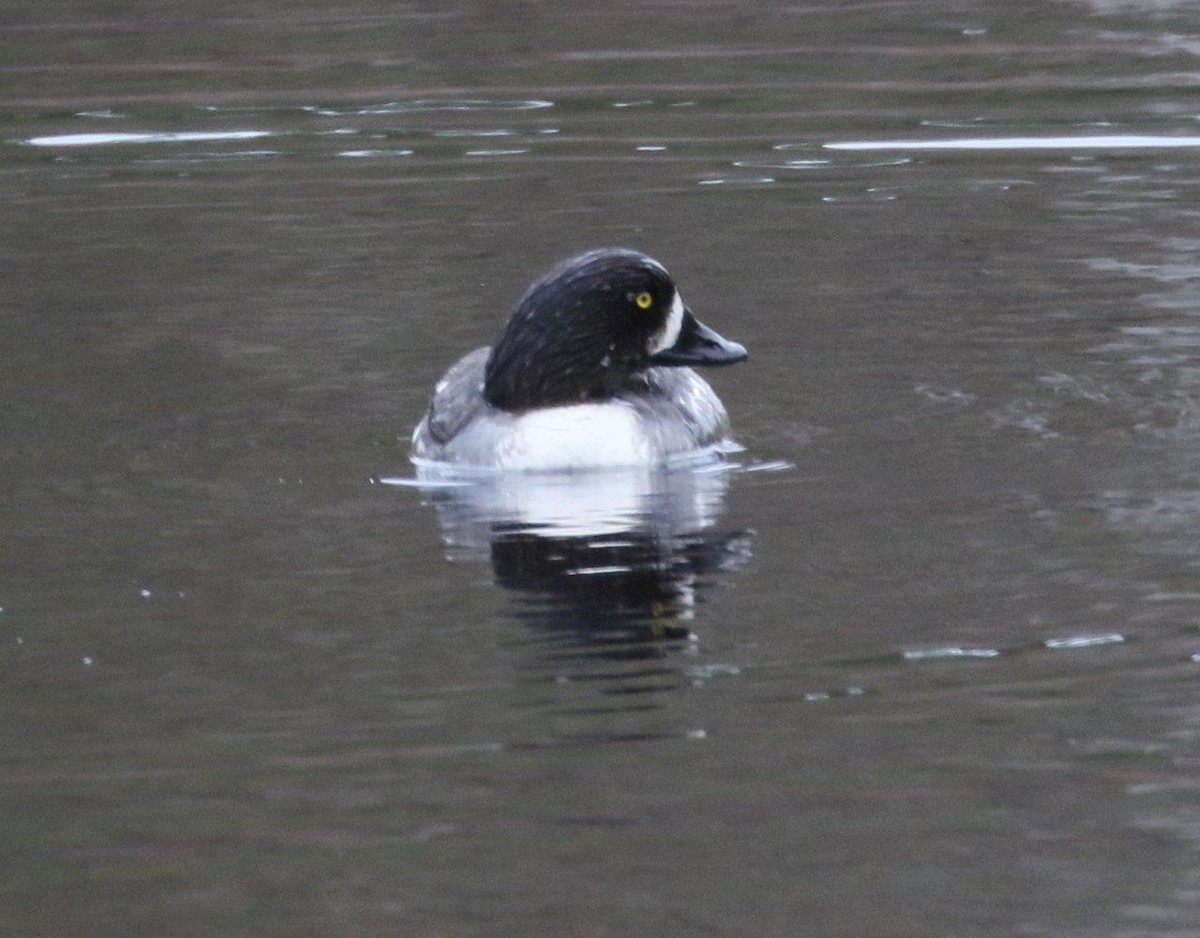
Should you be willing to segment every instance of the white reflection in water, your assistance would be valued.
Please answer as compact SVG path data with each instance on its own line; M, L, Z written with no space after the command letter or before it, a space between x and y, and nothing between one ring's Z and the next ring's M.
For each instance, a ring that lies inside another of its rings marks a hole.
M578 472L517 473L467 469L417 461L417 480L381 480L417 486L436 511L447 560L489 564L496 584L522 595L523 619L541 638L536 646L551 656L556 676L600 672L607 684L635 678L639 670L626 675L625 666L653 658L686 687L681 668L666 664L681 655L694 655L696 639L686 623L694 619L702 594L712 588L718 576L742 568L751 556L753 533L721 526L719 521L734 465L717 459L700 463ZM576 662L569 674L563 670L570 659Z
M503 110L538 110L553 107L553 102L539 99L517 100L451 99L444 100L427 99L417 99L406 101L397 101L364 107L344 109L328 107L308 106L301 109L321 116L340 116L355 115L362 116L449 111L453 112Z
M740 160L734 162L734 165L740 168L776 169L791 170L826 169L835 165L831 159L798 159L800 160L772 161Z
M776 179L770 176L756 177L739 179L727 178L715 178L698 180L698 184L708 186L726 185L745 186L766 185L774 183Z
M512 130L466 130L456 129L454 130L441 130L434 133L434 137L450 138L473 137L508 137L515 136L516 132Z
M1076 635L1063 638L1049 639L1044 642L1046 648L1052 650L1065 650L1089 648L1105 645L1121 644L1125 643L1125 637L1118 633L1104 633L1102 634L1090 634Z
M952 119L923 119L918 123L922 126L959 129L991 127L1003 127L1012 129L1020 124L1026 127L1037 126L1047 127L1051 122L1032 118L1017 122L1007 118L1000 120L982 117L978 117L966 120ZM1060 127L1065 125L1073 127L1111 128L1114 124L1110 121L1054 121L1053 123Z
M713 526L727 490L732 464L717 462L709 466L668 469L652 467L565 473L472 472L435 463L417 462L417 485L436 493L450 491L453 499L434 498L448 546L467 547L486 553L498 527L508 531L517 528L547 536L580 538L629 532L681 533L698 531Z
M969 138L947 140L851 141L832 142L824 144L825 149L845 151L892 150L960 151L973 150L1060 150L1132 148L1177 148L1200 147L1200 136L1112 135L1081 135L1076 136Z
M272 131L215 131L207 132L103 133L84 133L33 137L25 141L26 145L42 147L62 147L127 144L193 142L230 141L256 139L274 136Z
M990 659L999 657L1001 653L998 649L974 647L950 646L927 648L909 649L902 652L902 658L907 661L939 661L959 659Z
M340 151L337 155L341 157L356 158L397 157L404 157L413 155L414 151L410 149L364 149L362 150L352 150Z
M792 170L810 170L852 168L882 168L912 164L912 158L905 156L881 156L875 155L868 157L843 156L836 159L813 155L805 157L780 161L764 161L756 163L752 161L743 161L735 165L756 166L763 168L776 168ZM781 143L772 145L772 150L781 152L796 151L811 153L818 147L810 143ZM837 148L837 145L826 145L830 148Z

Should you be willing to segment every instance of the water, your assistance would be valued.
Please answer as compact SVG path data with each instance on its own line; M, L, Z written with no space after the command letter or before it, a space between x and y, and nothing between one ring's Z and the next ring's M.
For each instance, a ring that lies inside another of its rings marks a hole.
M3 15L0 286L0 542L2 931L22 935L578 935L1181 936L1196 933L1200 465L1197 12L1190 4L927 4L387 7L365 2L328 8L14 8ZM573 250L624 243L661 258L700 317L750 349L751 362L712 374L745 450L731 473L614 479L580 489L412 489L405 439L446 365L488 341L529 280Z

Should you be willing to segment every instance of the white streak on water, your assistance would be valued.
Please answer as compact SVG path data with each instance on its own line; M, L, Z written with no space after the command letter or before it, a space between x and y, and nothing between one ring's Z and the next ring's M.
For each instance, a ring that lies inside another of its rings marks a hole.
M275 135L270 131L224 131L220 132L170 132L148 133L83 133L34 137L24 141L28 145L42 147L64 147L121 144L196 142L258 139Z
M941 140L855 141L830 142L823 145L825 149L847 151L890 150L955 151L978 150L1060 150L1134 148L1200 148L1200 136L1122 135L1080 135L1078 136L968 138Z

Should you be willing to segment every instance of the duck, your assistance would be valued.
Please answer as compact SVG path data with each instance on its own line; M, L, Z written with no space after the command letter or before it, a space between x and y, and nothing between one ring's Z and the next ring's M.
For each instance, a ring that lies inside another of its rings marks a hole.
M516 471L550 471L654 466L734 450L727 411L712 387L694 370L694 366L725 366L746 360L746 347L723 337L692 314L663 264L629 248L600 248L561 261L529 286L493 346L475 349L455 363L436 385L429 408L412 433L411 458L416 465Z

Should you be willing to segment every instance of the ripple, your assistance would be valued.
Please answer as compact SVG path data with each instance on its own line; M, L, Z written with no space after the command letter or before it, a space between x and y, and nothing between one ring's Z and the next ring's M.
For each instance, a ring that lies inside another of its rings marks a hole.
M771 473L788 472L795 468L794 464L783 460L769 460L762 462L753 462L739 467L738 471L744 474L751 473Z
M1127 326L1120 329L1122 334L1134 337L1152 340L1158 346L1168 348L1193 348L1200 347L1200 327L1185 325L1152 325L1148 326Z
M759 177L739 178L728 178L722 177L699 180L697 184L707 186L755 186L768 185L776 182L776 178L769 176L763 176Z
M835 164L832 159L806 159L804 160L768 161L745 160L735 161L733 165L739 168L748 168L778 170L807 170L832 168Z
M84 133L33 137L20 142L30 146L45 147L61 147L161 143L231 141L258 139L274 136L273 131L215 131L211 132L158 132L136 133Z
M960 408L967 407L977 402L978 398L975 394L956 388L927 383L922 383L913 389L915 393L936 404Z
M466 151L465 155L469 157L489 157L512 156L528 154L531 151L527 148L513 148L509 149L479 149Z
M322 116L360 116L440 112L495 111L536 110L554 107L553 102L539 99L519 100L455 99L415 99L407 101L395 101L377 105L347 109L313 106L305 106L303 110Z
M930 661L972 659L992 659L997 658L1002 654L998 649L977 647L951 646L936 647L905 650L902 654L903 659L907 661Z
M825 143L823 148L840 151L866 151L889 150L929 151L1015 150L1075 150L1083 148L1093 149L1188 148L1200 147L1200 136L1110 135L1084 135L1078 136L967 138L944 140L846 141Z
M1135 495L1128 493L1109 493L1101 499L1101 506L1109 522L1117 525L1154 530L1162 530L1195 525L1200 515L1200 492L1191 490L1162 492L1148 496Z
M507 137L516 136L516 131L508 129L475 130L469 129L448 129L434 132L434 136L444 138L476 138Z
M881 187L870 187L862 192L848 195L827 195L819 197L821 202L826 203L856 204L890 202L895 201L898 197L896 190Z
M406 157L414 154L414 151L410 149L362 149L358 150L350 150L340 151L337 155L341 157L354 158Z
M1105 633L1101 634L1084 634L1054 639L1049 639L1044 642L1045 647L1050 650L1065 650L1087 648L1117 644L1123 644L1126 640L1124 636L1118 633Z
M847 150L847 155L839 156L836 160L826 157L811 155L806 158L785 161L782 166L789 169L854 168L875 168L908 165L914 160L907 156L885 157L874 155L867 157L852 155ZM829 145L818 145L797 142L774 144L772 150L781 152L800 151L811 154L822 148L833 148ZM777 165L769 162L762 165Z
M1183 602L1190 603L1200 601L1200 593L1192 592L1156 592L1148 594L1144 597L1144 601L1157 603L1162 602L1166 603Z
M215 162L231 162L241 160L263 160L283 155L280 150L244 150L225 152L210 152L189 154L185 156L163 157L144 157L131 161L138 165L159 164L176 165Z
M736 664L722 663L709 663L686 666L683 670L684 674L693 686L701 686L718 677L731 676L738 676L742 671Z
M923 119L919 122L920 126L938 128L957 129L1002 128L1014 129L1020 127L1086 127L1108 129L1114 126L1111 121L1066 121L1058 119L1046 119L1032 118L1017 120L1009 118L999 119L983 117L966 119Z

